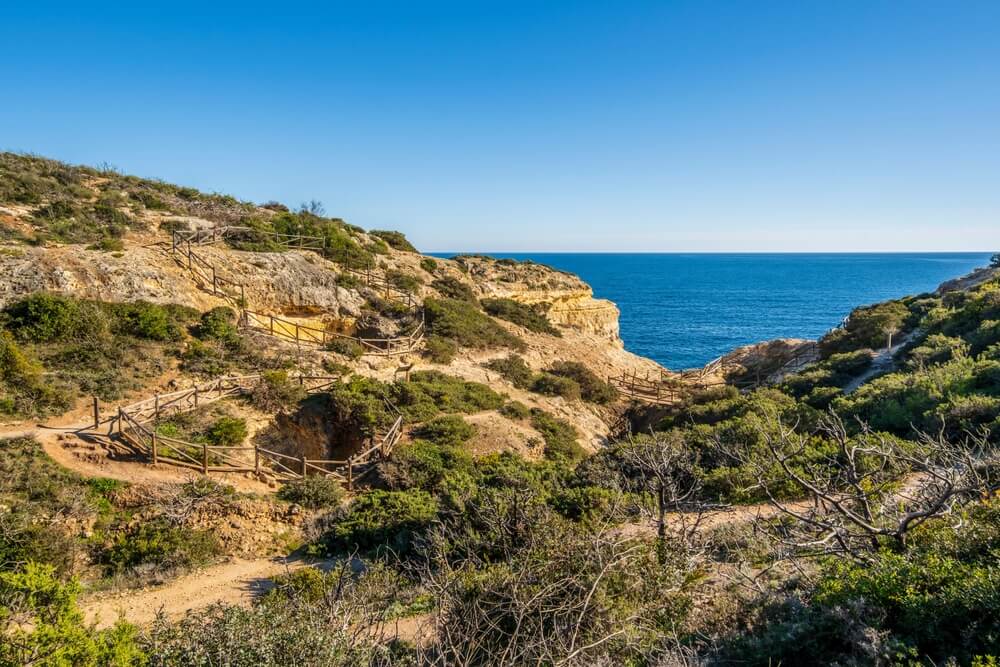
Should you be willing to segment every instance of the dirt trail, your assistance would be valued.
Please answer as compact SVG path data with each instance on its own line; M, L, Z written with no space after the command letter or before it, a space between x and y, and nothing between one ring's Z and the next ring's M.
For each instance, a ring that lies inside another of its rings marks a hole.
M843 391L845 395L853 392L870 379L876 376L891 371L895 366L894 356L901 348L909 343L921 333L918 328L907 333L895 344L878 352L873 358L871 365L864 371L844 386Z
M249 560L237 559L182 576L161 586L136 590L127 590L111 595L98 593L82 600L80 605L87 621L96 623L99 628L110 627L121 617L136 625L150 624L161 611L170 618L177 618L189 611L217 603L234 604L247 604L271 588L274 576L310 566L309 562L300 559L262 558Z

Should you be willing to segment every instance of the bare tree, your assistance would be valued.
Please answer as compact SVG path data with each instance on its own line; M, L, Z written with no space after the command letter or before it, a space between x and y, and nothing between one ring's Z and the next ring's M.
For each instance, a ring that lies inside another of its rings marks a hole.
M323 217L325 214L325 209L321 201L313 199L300 205L300 212L309 214L318 217Z
M996 469L1000 461L982 434L967 434L963 442L951 443L942 435L921 434L917 446L905 446L891 436L875 432L863 424L854 436L834 412L823 419L818 433L834 445L833 453L817 460L804 456L814 435L798 431L795 425L786 424L775 414L765 415L755 432L764 447L752 450L717 442L717 447L751 473L757 487L777 510L792 521L767 523L791 554L811 556L837 554L867 562L875 550L888 543L903 548L911 531L929 519L951 514L957 508L997 490ZM808 500L795 502L779 498L775 488L790 479L802 490Z
M686 546L690 545L705 515L706 505L697 498L702 485L695 470L697 456L677 432L655 433L646 436L634 437L630 435L620 450L626 468L623 472L632 482L633 488L651 494L655 501L655 515L658 545L662 548L668 538L667 523L667 514L675 511L678 536Z

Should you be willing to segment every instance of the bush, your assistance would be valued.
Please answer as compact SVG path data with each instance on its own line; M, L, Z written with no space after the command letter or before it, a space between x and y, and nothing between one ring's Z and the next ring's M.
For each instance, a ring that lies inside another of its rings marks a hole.
M352 360L358 360L364 353L364 347L355 339L344 337L333 337L325 346L326 350L342 355Z
M177 341L183 337L183 328L181 323L193 315L192 310L172 308L142 301L123 304L113 304L111 308L116 318L114 328L116 333L156 341Z
M581 398L581 388L574 380L549 373L544 372L534 376L531 386L531 391L545 395L562 397L568 400L573 400Z
M530 409L524 404L518 401L509 401L502 406L499 410L500 414L512 420L526 420L531 414Z
M516 387L523 389L527 389L531 384L535 374L522 357L515 354L511 354L506 357L492 360L483 364L483 366L498 373L505 379Z
M380 467L381 477L391 489L403 490L416 488L431 491L438 489L447 476L464 472L469 473L473 465L472 456L466 451L458 447L437 444L423 440L416 440L395 449L392 458L382 463Z
M72 405L72 398L65 388L44 378L41 364L22 350L9 332L0 329L0 414L35 414L40 416L64 412Z
M302 387L290 380L286 372L282 371L268 371L263 373L260 381L251 394L251 402L263 411L272 412L283 410L297 404L306 398L306 393Z
M420 267L425 271L433 274L437 270L438 266L438 262L434 258L428 257L423 257L420 261Z
M402 412L408 421L428 421L442 412L472 413L486 410L496 410L502 405L505 399L485 385L468 381L436 371L419 371L412 373L410 382L397 382L390 386L390 399Z
M385 274L387 282L398 289L406 292L415 293L423 283L419 278L413 275L397 269L389 269Z
M221 553L221 548L214 534L205 530L196 530L172 525L155 520L141 523L127 530L114 534L107 543L103 544L97 554L97 561L103 565L109 574L123 573L142 565L155 565L170 568L187 568L205 564Z
M286 501L294 503L310 509L339 506L345 494L341 484L332 477L318 476L309 476L303 479L286 482L278 491L277 496Z
M827 356L836 352L848 352L864 348L877 349L886 348L889 332L897 334L907 328L912 318L911 312L902 301L892 301L856 309L851 313L843 328L833 330L820 340L820 349Z
M450 364L454 359L458 351L458 346L456 342L452 340L438 336L428 336L424 342L424 346L423 355L435 363L445 365Z
M106 252L120 252L124 250L124 243L120 238L106 237L87 248L93 250L98 250Z
M412 546L414 537L431 523L437 515L438 507L436 500L423 490L392 491L372 490L359 495L337 518L326 540L337 551L388 549L399 555L406 555Z
M539 308L523 304L508 298L498 298L494 299L482 299L481 303L484 310L489 314L522 326L533 332L549 334L555 336L561 336L561 332L552 325L543 312Z
M451 339L461 346L479 349L498 347L506 347L518 350L524 349L525 345L520 339L508 332L468 302L452 299L441 299L427 298L424 304L427 327L429 334Z
M229 417L220 417L208 430L205 435L209 444L216 446L236 446L242 444L248 435L247 425L245 420L241 418Z
M562 361L554 364L547 372L560 377L570 379L578 386L580 395L586 401L601 404L608 404L617 398L617 392L613 386L599 377L582 363L569 361Z
M465 283L450 276L446 276L433 280L430 286L438 292L443 298L464 301L478 306L478 301L472 289Z
M236 316L232 308L221 306L212 309L202 314L199 322L194 328L193 334L201 340L221 340L226 341L231 340L238 335L235 324Z
M429 441L437 445L453 447L462 445L475 434L475 428L458 415L447 415L437 417L415 429L413 433L415 437Z
M531 413L531 426L540 432L545 442L544 454L546 458L555 460L572 461L580 460L585 456L585 452L578 442L579 433L573 425L555 417L549 413L539 408L532 408Z
M4 310L6 326L20 340L35 342L47 342L67 339L80 333L79 308L77 301L63 296L46 293L35 293L8 305Z
M408 241L403 233L396 231L372 230L368 234L386 242L391 248L402 251L409 252L417 252L416 248Z
M35 563L29 563L15 571L0 572L0 612L5 622L3 639L0 643L0 665L42 665L56 667L71 665L75 667L104 667L110 665L144 665L147 658L138 646L136 630L122 620L108 630L97 630L86 622L76 603L81 588L75 580L67 582L60 581L51 567Z

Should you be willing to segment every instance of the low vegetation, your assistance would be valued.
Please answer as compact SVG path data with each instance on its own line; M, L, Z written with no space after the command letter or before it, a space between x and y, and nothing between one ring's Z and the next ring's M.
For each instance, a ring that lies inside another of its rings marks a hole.
M508 298L496 298L492 299L482 299L481 304L483 308L489 315L512 322L533 332L547 334L559 337L562 333L551 324L540 307L526 305Z
M460 346L477 349L502 348L510 348L516 350L522 350L526 347L523 341L506 330L469 302L455 299L441 299L429 298L424 301L424 306L427 328L430 335L452 340Z

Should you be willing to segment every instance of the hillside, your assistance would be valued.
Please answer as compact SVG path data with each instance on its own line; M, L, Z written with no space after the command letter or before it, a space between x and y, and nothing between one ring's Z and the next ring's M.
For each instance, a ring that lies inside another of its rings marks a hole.
M1000 488L1000 272L988 268L926 294L859 308L819 341L771 341L733 351L703 369L673 373L622 348L615 304L598 299L578 277L533 263L467 256L444 260L420 255L400 232L361 229L309 205L255 204L115 172L0 153L0 627L0 664L320 665L676 664L993 664L1000 653L1000 523L995 492Z

